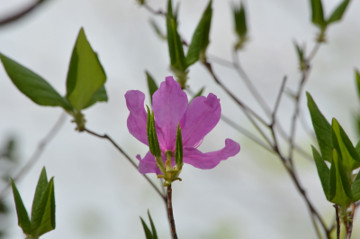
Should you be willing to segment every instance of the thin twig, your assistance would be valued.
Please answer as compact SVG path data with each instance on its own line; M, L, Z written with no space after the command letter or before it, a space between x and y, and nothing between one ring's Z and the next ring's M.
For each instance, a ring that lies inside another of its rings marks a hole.
M253 118L253 117L261 123L266 126L268 126L268 124L264 121L265 120L261 117L254 111L250 108L233 94L220 80L216 75L213 70L211 63L207 61L203 63L205 67L208 71L212 77L215 82L230 96L230 98L234 100L239 106L250 121L262 136L266 142L270 145L272 145L272 143L268 137L266 136L264 132Z
M0 19L0 26L3 26L7 24L12 23L22 18L27 15L31 12L37 8L43 3L46 1L37 0L39 1L37 1L33 3L29 6L23 9L17 13L11 16L7 17L3 19Z
M83 130L91 135L108 140L121 154L125 157L136 170L138 170L138 166L132 158L114 141L111 137L106 134L104 134L102 135L90 130L86 128ZM154 189L161 198L166 202L166 198L162 192L156 186L150 179L147 175L143 174L142 174L143 176Z
M301 71L302 76L298 86L298 88L295 95L295 107L292 118L291 125L291 129L289 139L289 162L292 167L293 167L293 160L294 144L296 132L297 120L299 115L300 109L301 96L302 96L305 84L308 79L310 73L311 65L310 67L310 62L315 56L318 51L320 45L318 42L314 47L309 56L309 57L305 60L307 67Z
M353 220L355 212L356 207L354 203L352 203L351 206L351 211L347 214L346 223L345 221L346 231L346 239L350 239L352 234L353 226Z
M259 105L268 116L272 115L271 114L271 112L270 108L265 101L261 95L251 81L247 74L242 67L240 63L239 56L236 50L234 50L233 53L233 61L234 67L236 71L242 79L246 85L250 92L258 103Z
M174 218L173 214L172 199L172 188L171 183L167 188L167 207L168 221L169 221L172 238L173 239L177 239L176 227Z
M319 233L315 219L315 218L318 220L322 227L326 235L326 239L330 239L330 232L326 225L324 221L311 202L307 195L305 190L301 184L293 168L290 168L287 163L288 159L285 158L281 153L278 146L278 142L276 137L274 128L272 126L272 134L274 138L274 143L275 141L273 148L276 153L277 153L279 158L280 158L283 165L286 170L294 183L296 188L304 200L308 208L315 230L318 234L318 238L321 238L321 235Z
M263 142L249 131L246 129L237 124L232 120L226 116L225 115L221 115L221 120L223 121L236 130L254 142L258 145L270 152L273 153L273 150L268 145Z
M339 210L338 205L334 204L336 205L333 205L335 209L336 220L336 224L337 232L336 230L337 239L340 239L340 230L341 228L339 216Z
M248 78L248 82L252 83L251 82L251 81L246 73L242 67L238 68L240 66L237 66L235 62L232 62L214 55L210 55L210 59L215 62L221 65L234 69L238 72L239 75L244 74L243 78ZM294 142L293 144L295 152L296 151L297 152L306 159L311 160L312 160L312 158L310 154ZM276 123L278 124L275 125L278 131L279 135L280 136L284 139L288 141L289 141L290 138L280 124ZM264 109L268 106L263 106ZM262 147L264 145L258 144ZM229 124L232 127L236 129L236 128ZM238 130L238 131L242 133L242 132ZM272 113L268 114L271 115L271 114ZM242 73L239 72L244 72Z
M147 10L151 13L155 15L160 15L166 17L167 13L160 9L158 10L156 10L146 3L145 3L141 6L144 6L146 9Z
M46 135L39 143L37 147L28 161L18 173L13 178L14 181L17 182L34 166L39 159L48 144L52 141L59 131L63 125L65 121L66 117L66 113L63 112L50 130ZM2 201L5 196L10 188L11 188L11 184L9 183L1 190L0 195L0 201Z
M294 170L294 168L288 165L288 159L285 158L281 152L279 146L277 137L275 132L276 116L277 109L280 103L281 96L284 90L285 83L286 77L281 86L277 99L274 110L272 114L272 122L270 125L272 135L274 143L273 145L273 149L276 153L280 159L284 167L288 173L295 185L297 190L301 195L305 201L310 213L311 219L319 239L321 237L315 218L319 221L328 239L330 239L330 233L325 223L309 199Z
M286 75L283 79L278 95L276 100L274 109L271 115L272 117L272 123L270 124L274 124L275 123L277 111L280 104L281 98L281 97L283 94L285 86L287 79Z

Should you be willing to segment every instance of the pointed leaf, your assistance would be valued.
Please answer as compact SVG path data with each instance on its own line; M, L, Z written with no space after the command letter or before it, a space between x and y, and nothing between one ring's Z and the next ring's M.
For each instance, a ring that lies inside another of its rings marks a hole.
M330 178L329 180L330 175L330 171L328 167L324 161L321 157L318 151L312 146L312 150L314 159L316 164L317 170L322 186L324 193L328 201L329 200L330 201L331 200L330 189Z
M97 54L93 50L90 45L87 39L82 27L79 33L73 50L68 72L67 79L67 93L66 97L74 108L79 111L87 107L91 104L91 100L94 100L94 95L104 84L106 80L106 76L103 68L99 60ZM97 101L99 96L95 96ZM99 97L103 100L105 98Z
M360 156L360 139L357 144L355 149L356 149L357 152Z
M247 33L247 29L246 14L244 6L242 2L240 4L240 8L233 6L233 13L234 19L235 31L240 39L246 38Z
M177 25L176 20L173 15L172 8L172 4L171 0L168 0L168 10L166 20L167 26L167 30L168 46L171 64L171 67L176 70L180 72L184 72L186 69L186 64L185 59L184 52L181 40L177 30Z
M197 97L201 96L203 93L205 89L205 87L202 87L192 98L189 102L189 105L192 101L192 100L196 98Z
M146 238L147 239L153 239L153 236L150 230L143 219L140 217L141 222L143 227Z
M149 211L148 212L148 217L150 222L151 228L153 239L158 239L157 232L154 224Z
M17 88L35 103L39 105L46 106L58 106L62 107L66 110L71 110L71 107L66 99L61 96L49 83L40 76L13 60L2 54L0 54L0 58L7 73L9 77Z
M333 146L332 139L332 129L329 123L320 111L309 93L307 92L308 107L311 115L312 122L317 139L320 149L321 154L323 159L331 163Z
M178 123L176 139L175 156L175 162L179 170L180 168L181 170L183 163L183 145L182 140L181 129Z
M311 2L312 18L312 22L316 25L321 28L321 29L325 27L326 25L324 18L323 8L321 0L310 0Z
M44 207L43 214L39 225L36 229L36 233L32 235L40 236L50 231L55 229L56 225L55 218L55 205L54 184L53 179L52 177L48 184L46 190L42 199L42 204Z
M351 187L351 188L353 199L354 202L358 201L360 198L360 172L358 172L358 173Z
M341 159L338 154L336 150L334 148L333 153L333 162L331 166L330 173L330 191L336 192L331 200L331 202L347 208L352 199L350 183L349 184L349 179L342 164Z
M21 197L15 184L13 179L11 179L11 183L13 192L14 199L17 213L18 220L18 224L22 229L25 234L29 235L31 232L31 225L29 217L24 205Z
M345 170L349 173L351 173L353 169L354 169L360 166L360 157L355 148L352 144L349 138L343 129L340 125L335 118L334 118L332 122L333 134L333 142L335 147L340 153L342 161L343 166L344 164Z
M37 224L39 224L34 226L37 227L40 223L40 219L38 222L34 222L36 218L40 218L42 216L41 201L46 190L48 183L47 175L45 167L43 167L38 182L35 192L34 198L33 200L31 216L32 221L32 225Z
M158 25L155 21L156 20L150 19L150 24L158 37L163 40L166 40L167 38L166 34L164 34Z
M332 13L328 20L327 19L327 24L333 23L341 20L350 2L350 0L345 0L341 3L340 3Z
M157 92L158 87L154 79L150 74L148 71L146 71L147 81L149 93L150 95L151 103L152 105L152 96L155 92L156 90Z
M190 43L186 58L186 62L187 66L188 67L198 61L201 57L205 57L205 53L208 45L209 45L209 37L211 24L212 14L212 0L210 0L207 7L204 12L200 20L192 37L191 43Z
M355 70L355 78L357 89L357 93L360 101L360 74L358 70Z
M156 157L161 157L161 152L157 135L156 130L155 122L154 117L154 112L150 112L149 108L147 106L147 132L149 147L150 152Z

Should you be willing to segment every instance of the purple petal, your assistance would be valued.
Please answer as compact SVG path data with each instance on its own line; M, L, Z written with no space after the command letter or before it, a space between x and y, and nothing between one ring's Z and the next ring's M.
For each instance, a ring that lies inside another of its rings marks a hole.
M139 154L136 156L139 161L140 161L138 171L143 174L149 173L152 173L161 174L161 172L156 165L155 159L153 155L149 152L148 152L142 160Z
M180 125L182 133L183 143L184 147L188 146L191 147L197 147L205 136L207 134L213 129L220 120L221 112L220 101L215 95L210 93L207 97L201 96L194 99L189 106L184 116L181 121Z
M130 112L129 116L127 120L127 126L130 133L137 139L143 143L147 145L148 145L147 134L147 129L146 131L147 123L147 115L144 106L145 95L140 91L136 90L129 90L131 91L127 91L125 95L127 107L128 108Z
M169 150L174 150L177 128L177 126L185 112L188 106L188 102L186 94L182 91L179 83L178 83L171 77L166 77L166 81L162 82L159 88L153 95L153 107L156 125L159 132L157 130L160 146L162 151Z
M193 165L195 167L202 169L211 169L218 165L221 161L233 156L237 154L240 150L240 145L232 140L230 139L226 139L225 142L225 147L222 149L217 151L205 153L203 153L198 150L194 148L184 148L184 156L183 161L186 163Z

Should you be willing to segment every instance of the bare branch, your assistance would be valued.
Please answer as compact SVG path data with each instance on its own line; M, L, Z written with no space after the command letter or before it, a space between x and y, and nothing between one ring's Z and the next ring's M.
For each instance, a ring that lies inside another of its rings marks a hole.
M32 155L28 161L23 167L13 178L14 181L17 182L35 165L46 148L47 145L52 141L59 131L63 125L65 121L66 117L66 113L63 112L60 116L59 118L54 125L46 135L39 143L37 147ZM1 190L0 195L0 200L1 202L11 187L11 183L9 183Z
M112 138L106 134L100 135L102 134L99 134L86 128L85 127L84 131L96 137L105 139L109 141L121 154L125 157L136 170L138 170L138 166L135 162ZM161 198L166 202L166 198L165 196L151 180L147 175L143 174L141 174L148 182L154 189Z
M7 17L3 19L0 19L0 27L16 21L26 16L42 5L45 1L46 0L39 0L33 3L29 6L21 10L13 15Z

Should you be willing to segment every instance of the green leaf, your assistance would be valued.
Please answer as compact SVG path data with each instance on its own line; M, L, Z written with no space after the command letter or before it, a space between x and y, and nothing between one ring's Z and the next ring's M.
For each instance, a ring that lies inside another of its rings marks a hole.
M197 97L201 96L203 93L205 89L205 87L202 87L192 98L189 103L189 104Z
M351 173L353 169L359 168L360 164L360 157L355 148L351 142L349 138L343 129L335 118L332 120L333 138L333 142L335 147L340 154L341 156L343 166L344 164L345 170L349 173Z
M158 239L158 238L155 226L152 219L149 211L148 210L148 215L151 227L151 231L150 229L142 218L140 217L141 222L145 233L146 239Z
M81 28L79 33L73 50L68 72L67 79L67 93L66 97L74 108L79 111L91 105L95 99L97 102L99 99L104 100L104 88L101 94L94 95L104 84L106 80L106 76L103 68L99 60L97 54L93 50L90 45L87 39L83 28ZM102 95L102 97L98 96Z
M48 185L48 182L47 175L45 167L43 167L37 185L34 197L32 206L31 219L32 227L35 228L39 226L41 221L41 218L43 213L43 209L41 203L44 194Z
M360 101L360 74L358 70L355 70L355 78L357 89L357 91L359 99Z
M158 37L163 40L166 40L167 38L166 34L164 34L158 25L155 21L156 20L150 19L150 24Z
M296 47L297 57L298 55L299 66L300 70L306 70L308 67L305 57L305 46L299 46L297 42L294 41L295 49Z
M13 179L11 179L11 183L13 192L14 199L17 213L18 220L18 224L22 229L25 234L29 235L31 232L31 225L30 220L28 214L24 205L21 197L15 184Z
M51 178L43 195L41 202L43 208L43 214L42 214L40 223L33 233L32 235L35 236L40 236L50 231L55 229L56 225L55 220L55 204L54 185L53 178Z
M355 148L358 154L360 155L360 140L359 140Z
M205 54L207 47L209 44L209 35L211 26L212 12L212 0L210 0L207 7L204 12L200 20L192 37L191 43L190 43L186 58L186 63L187 67L188 67L196 62L200 59L204 59L205 58Z
M186 63L185 59L184 52L181 40L177 30L177 24L172 11L172 4L171 0L168 0L168 10L166 19L167 27L167 31L168 45L171 64L171 67L175 70L181 72L185 72L186 68Z
M175 156L175 162L179 170L180 169L181 169L183 165L183 147L182 138L181 129L178 123L176 139Z
M332 199L330 193L330 181L329 179L330 175L330 171L324 160L321 157L318 151L312 146L312 150L314 159L316 164L317 170L322 186L324 193L328 201L329 200L330 201Z
M316 25L322 29L326 27L326 24L324 18L323 8L321 0L310 0L311 2L312 18L312 22Z
M156 130L155 122L154 117L154 112L150 112L150 110L147 106L147 135L148 139L149 147L150 152L156 157L161 157L161 152L157 135Z
M320 149L321 154L323 159L329 162L333 161L332 160L332 152L333 148L332 135L332 129L329 123L320 111L310 94L307 91L307 96L308 106L311 116L312 122L317 139Z
M154 239L152 234L150 230L143 219L140 217L141 222L145 233L146 239Z
M350 0L345 0L341 3L340 3L332 13L326 23L328 26L331 23L333 23L341 20L350 2Z
M89 102L83 109L85 109L91 106L97 102L107 102L108 100L108 98L106 90L104 85L103 85L96 91L92 97Z
M242 39L246 38L247 32L247 27L246 14L244 6L242 2L241 2L239 8L235 6L233 6L233 13L234 19L235 31L240 39Z
M359 172L356 177L351 187L351 188L353 199L354 202L358 201L360 198L360 172Z
M154 79L148 71L145 71L147 79L147 83L150 96L151 102L152 105L152 97L155 92L156 90L157 92L158 87Z
M71 107L66 99L61 96L49 83L40 76L13 60L2 54L0 54L0 58L7 73L9 77L17 88L35 103L42 106L60 106L67 110L71 110Z
M351 190L350 186L349 179L342 164L341 157L340 159L337 152L334 148L333 153L333 159L332 164L330 170L330 194L332 197L331 202L332 202L341 206L347 208L350 203L352 199Z
M153 239L158 239L157 232L154 224L149 211L148 212L148 217L150 222L151 228Z

